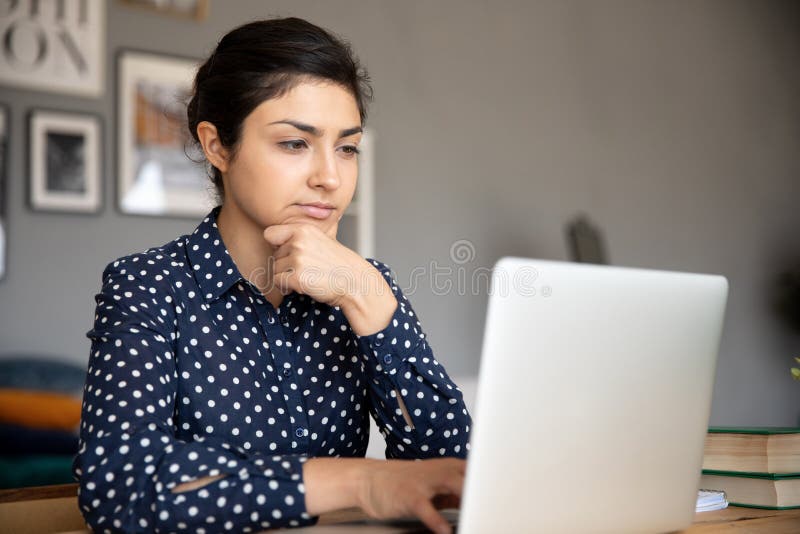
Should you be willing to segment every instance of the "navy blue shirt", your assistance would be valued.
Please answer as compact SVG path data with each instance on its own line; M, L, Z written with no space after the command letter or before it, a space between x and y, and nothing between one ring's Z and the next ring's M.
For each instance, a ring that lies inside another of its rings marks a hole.
M160 247L118 259L105 268L101 292L97 294L94 327L87 334L92 343L83 400L79 451L72 470L79 483L79 506L88 524L96 531L250 531L314 523L305 508L302 463L310 457L364 457L368 442L370 414L387 441L386 458L466 457L471 421L460 392L435 357L414 311L385 263L367 259L387 281L398 302L397 309L385 329L362 337L353 332L342 310L291 291L275 309L256 287L242 277L224 245L216 224L217 208L192 232ZM225 476L198 489L173 494L176 485L215 474Z

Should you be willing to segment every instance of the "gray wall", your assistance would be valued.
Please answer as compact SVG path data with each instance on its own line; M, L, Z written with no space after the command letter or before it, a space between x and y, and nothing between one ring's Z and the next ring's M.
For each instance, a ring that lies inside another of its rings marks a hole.
M406 288L413 268L437 264L456 269L449 250L456 240L469 239L476 255L464 268L490 267L501 254L566 259L562 224L578 211L585 211L604 228L614 264L722 273L731 279L731 295L716 382L712 424L800 425L800 386L788 374L791 357L800 353L800 335L785 328L770 312L767 296L774 276L800 248L797 230L800 225L800 19L796 3L753 1L592 2L384 1L212 2L210 19L201 23L161 17L108 3L107 95L93 100L1 88L0 101L12 105L8 215L10 230L8 275L0 284L0 353L19 351L55 354L82 365L87 361L89 330L102 267L115 257L161 243L192 229L196 221L123 216L113 208L114 55L122 46L203 57L226 30L259 16L290 15L305 17L348 37L372 72L376 95L370 123L377 133L377 256L391 265ZM33 106L97 112L105 118L106 209L97 217L34 213L25 208L24 115ZM486 295L435 295L426 276L411 297L439 357L454 375L475 374L479 361Z

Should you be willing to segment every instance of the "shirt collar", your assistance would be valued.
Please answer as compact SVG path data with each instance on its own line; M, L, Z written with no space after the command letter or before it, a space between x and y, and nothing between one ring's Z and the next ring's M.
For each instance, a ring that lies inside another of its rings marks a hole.
M198 285L205 299L209 302L215 300L225 293L232 285L242 280L242 276L230 255L221 237L217 224L217 217L221 208L217 206L208 214L189 237L186 242L186 252Z

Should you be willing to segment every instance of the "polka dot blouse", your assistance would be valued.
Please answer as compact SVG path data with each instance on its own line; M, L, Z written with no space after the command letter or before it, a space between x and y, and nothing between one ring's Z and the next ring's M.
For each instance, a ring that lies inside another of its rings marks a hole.
M373 259L368 260L386 279L399 303L387 327L369 336L355 335L342 311L293 291L275 309L250 282L242 278L224 245L216 225L217 207L193 232L163 246L116 260L105 268L101 292L97 294L94 327L87 334L92 343L83 400L79 451L72 468L79 485L79 507L93 531L200 532L244 532L314 523L305 508L302 462L311 457L363 457L367 447L371 414L387 441L387 458L466 457L471 421L459 390L434 357L418 319L387 265ZM180 483L215 475L225 476L196 490L171 492Z

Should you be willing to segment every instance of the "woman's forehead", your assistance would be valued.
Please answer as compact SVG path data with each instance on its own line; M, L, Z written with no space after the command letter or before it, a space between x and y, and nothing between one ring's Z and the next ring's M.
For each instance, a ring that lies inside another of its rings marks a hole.
M350 91L337 84L328 82L301 82L279 97L264 101L251 112L251 116L260 126L281 121L293 121L312 125L325 131L329 127L340 129L360 126L360 114L356 100Z

